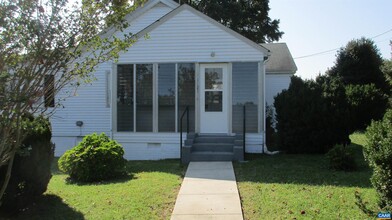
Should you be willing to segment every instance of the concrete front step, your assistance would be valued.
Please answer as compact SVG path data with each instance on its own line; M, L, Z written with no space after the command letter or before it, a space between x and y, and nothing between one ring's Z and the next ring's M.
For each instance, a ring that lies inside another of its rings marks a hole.
M194 143L192 146L192 152L202 151L221 152L233 152L233 143Z
M199 136L194 139L194 143L234 143L235 137L233 136Z
M191 161L232 161L234 158L234 153L232 152L223 152L205 151L194 151L196 152L191 152L191 156L190 157Z

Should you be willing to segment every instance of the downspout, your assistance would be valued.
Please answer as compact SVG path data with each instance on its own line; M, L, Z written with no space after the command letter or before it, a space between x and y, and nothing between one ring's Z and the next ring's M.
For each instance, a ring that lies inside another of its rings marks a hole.
M262 154L273 155L277 154L280 152L278 151L269 151L266 142L266 111L265 96L266 88L265 90L266 80L266 64L268 61L269 56L265 56L264 58L263 65L263 85L263 116L264 114L263 121L264 119L263 126L263 130L264 144L262 150Z

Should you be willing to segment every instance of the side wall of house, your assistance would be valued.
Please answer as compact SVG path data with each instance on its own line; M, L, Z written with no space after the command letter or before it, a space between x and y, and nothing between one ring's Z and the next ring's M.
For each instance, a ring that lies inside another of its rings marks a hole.
M83 136L95 132L104 132L111 135L111 108L108 104L107 92L111 93L111 75L113 64L108 62L100 65L93 76L97 79L90 84L84 84L77 89L68 87L57 95L56 100L66 99L60 103L63 106L57 109L51 119L53 135L52 140L56 145L55 155L60 156L67 150L76 145L81 140ZM137 33L172 10L170 7L160 3L147 11L131 22L129 27L125 31L129 33ZM80 127L76 125L76 121L82 121L84 125Z
M266 100L267 106L273 105L274 101L274 97L283 90L288 88L290 84L292 74L272 74L267 72L266 77Z

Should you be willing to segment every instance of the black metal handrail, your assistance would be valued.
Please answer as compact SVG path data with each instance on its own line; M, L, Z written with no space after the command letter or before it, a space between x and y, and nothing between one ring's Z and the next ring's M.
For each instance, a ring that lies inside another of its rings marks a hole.
M245 152L246 140L245 136L246 134L246 107L244 103L243 108L243 152L244 160L246 160L246 150Z
M189 132L189 106L186 106L186 107L180 118L180 164L182 161L182 146L183 140L182 142L183 136L182 138L183 128L183 118L185 115L186 113L187 117L187 135Z

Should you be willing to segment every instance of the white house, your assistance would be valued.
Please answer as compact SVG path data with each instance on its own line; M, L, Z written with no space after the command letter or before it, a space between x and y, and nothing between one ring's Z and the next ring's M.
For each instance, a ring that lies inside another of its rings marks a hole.
M51 118L53 133L53 141L56 145L56 155L60 155L78 143L87 134L104 132L124 146L126 160L149 160L180 157L180 119L185 109L189 109L189 132L197 135L189 135L186 144L189 152L195 154L201 151L229 154L236 150L232 146L237 145L237 151L242 151L242 136L244 124L243 106L245 106L245 124L246 128L245 143L247 152L262 153L265 140L265 103L271 104L272 97L278 92L287 87L291 76L296 70L295 64L285 44L257 44L215 21L207 16L187 5L179 5L171 0L151 0L128 16L130 26L126 31L141 37L128 51L121 54L117 63L109 62L100 65L95 73L96 81L79 89L76 96L68 98L63 104L64 108L58 109ZM234 142L229 150L222 142L214 144L222 147L212 149L205 142L210 140L225 142L225 136ZM185 135L187 124L185 115L183 122L183 131ZM187 155L191 159L198 158Z

